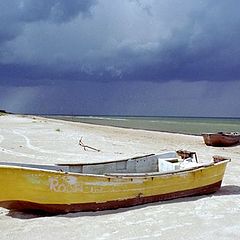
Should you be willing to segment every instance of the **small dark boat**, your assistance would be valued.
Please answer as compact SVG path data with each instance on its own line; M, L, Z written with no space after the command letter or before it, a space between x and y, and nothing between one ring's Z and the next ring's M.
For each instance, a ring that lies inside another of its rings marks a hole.
M224 147L231 146L235 145L240 144L240 133L233 132L227 133L221 132L217 132L219 133L203 133L202 135L204 139L205 144L209 146L213 146Z

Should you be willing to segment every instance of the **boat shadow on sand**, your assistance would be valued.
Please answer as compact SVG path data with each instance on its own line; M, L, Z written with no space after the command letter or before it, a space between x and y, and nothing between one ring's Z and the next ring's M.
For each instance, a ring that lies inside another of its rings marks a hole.
M114 210L107 210L92 212L78 212L74 213L58 214L51 214L39 211L20 212L12 210L10 210L7 214L7 216L9 216L13 218L24 219L30 219L44 217L53 217L51 216L59 217L63 217L74 218L88 216L93 217L97 216L114 214L128 211L135 210L148 207L149 206L155 206L165 204L169 204L183 202L189 202L196 201L200 199L211 197L213 196L218 197L230 195L240 195L240 186L234 185L224 185L226 186L222 186L220 190L219 190L213 194L189 197L185 197L171 200L155 202L153 203L144 204L126 208L121 208Z

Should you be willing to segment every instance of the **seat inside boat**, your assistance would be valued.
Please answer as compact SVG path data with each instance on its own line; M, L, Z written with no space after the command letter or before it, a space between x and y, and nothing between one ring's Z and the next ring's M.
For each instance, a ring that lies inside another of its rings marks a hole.
M78 173L93 174L102 174L135 173L151 173L158 172L158 173L174 171L179 170L185 168L196 166L197 164L193 157L188 157L184 159L180 158L176 151L168 151L170 152L165 152L158 154L152 154L144 156L136 157L124 160L117 161L103 162L98 163L78 164L60 164L57 166L68 167L67 171L72 172Z

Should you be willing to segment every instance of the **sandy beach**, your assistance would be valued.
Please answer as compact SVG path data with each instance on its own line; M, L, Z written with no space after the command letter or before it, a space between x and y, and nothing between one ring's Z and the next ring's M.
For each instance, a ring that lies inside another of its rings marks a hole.
M204 162L210 161L213 155L220 155L230 157L232 161L228 164L221 190L214 194L205 196L183 198L169 201L143 205L135 207L98 212L78 213L72 213L54 216L38 216L33 214L16 212L10 212L4 208L0 208L0 239L8 240L13 239L97 239L105 240L110 239L128 240L149 239L216 239L220 240L231 239L239 239L240 233L240 184L239 180L240 170L240 145L226 148L207 147L204 143L202 137L188 135L119 128L61 121L32 116L5 115L0 117L0 161L7 162L36 163L45 164L108 161L171 150L185 149L197 152L199 161ZM100 152L89 150L85 151L78 143L81 137L85 144L100 150Z

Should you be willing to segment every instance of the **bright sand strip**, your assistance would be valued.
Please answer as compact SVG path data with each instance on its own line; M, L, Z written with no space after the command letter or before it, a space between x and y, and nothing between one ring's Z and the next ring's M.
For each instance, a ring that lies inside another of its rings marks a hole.
M207 147L203 142L202 137L186 135L117 128L78 123L74 123L35 117L7 115L8 116L0 116L0 161L32 163L53 163L90 162L120 159L152 153L171 150L185 149L197 152L199 161L204 162L210 161L212 155L220 155L229 157L233 160L228 164L223 184L221 190L212 195L196 197L191 197L116 210L91 213L73 213L56 216L39 217L29 214L13 212L0 208L0 238L5 240L12 239L44 239L48 240L53 239L127 239L131 240L146 239L205 239L239 239L240 231L240 146L221 148ZM85 150L77 144L82 136L86 145L100 149L100 152Z

